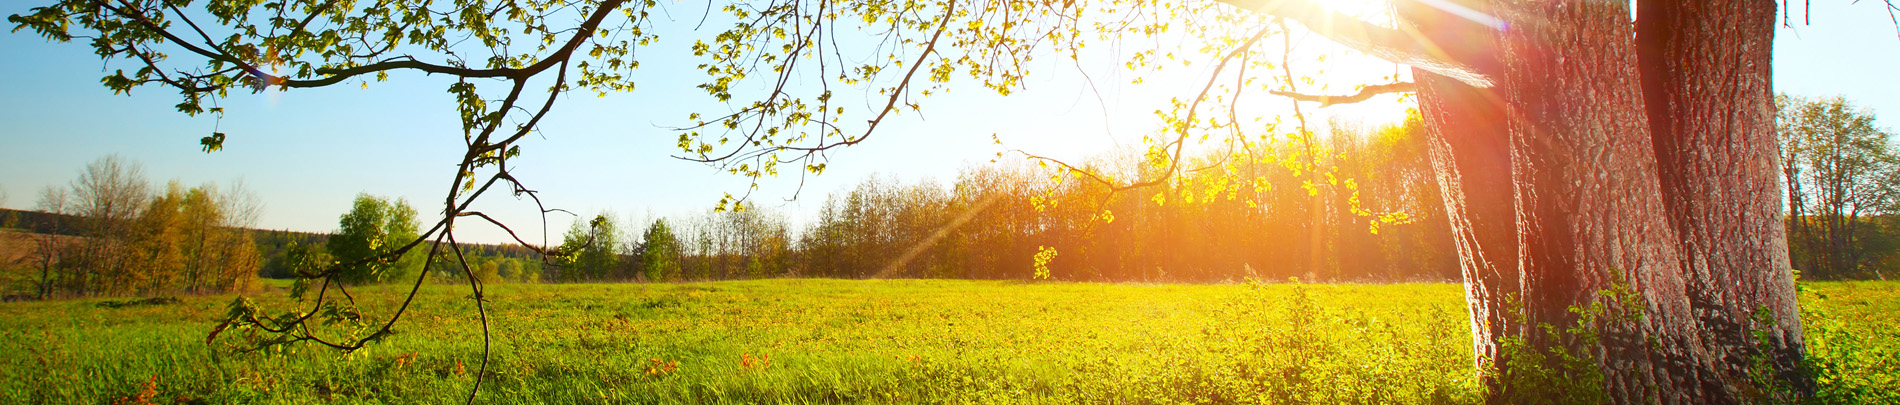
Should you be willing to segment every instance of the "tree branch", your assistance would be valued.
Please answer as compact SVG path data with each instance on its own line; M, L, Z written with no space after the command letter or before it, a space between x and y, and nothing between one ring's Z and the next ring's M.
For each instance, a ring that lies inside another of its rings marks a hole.
M603 21L623 4L626 0L604 0L556 51L529 66L518 68L475 69L456 66L440 65L422 62L410 57L400 57L348 68L334 67L316 68L316 73L327 76L316 79L296 79L272 74L238 56L226 52L207 40L210 49L197 46L169 31L165 25L138 11L132 3L122 0L123 7L115 7L102 0L94 3L99 6L140 24L152 32L191 52L212 60L234 64L257 80L253 85L258 91L268 86L278 86L288 88L312 88L329 86L360 75L402 69L409 69L432 73L447 74L464 78L489 78L502 77L520 80L534 76L556 65L565 63L579 46L594 35L597 28ZM200 34L205 33L187 19L189 25Z
M1416 90L1415 84L1411 82L1397 82L1395 83L1365 86L1356 94L1338 96L1305 94L1288 91L1272 90L1268 93L1289 98L1300 101L1310 101L1319 102L1321 108L1339 104L1347 104L1361 102L1379 94L1412 92Z
M1494 85L1489 73L1479 71L1476 67L1434 51L1433 45L1406 33L1362 21L1325 8L1311 0L1217 0L1242 9L1278 16L1298 22L1314 32L1342 45L1390 62L1409 65L1448 77L1476 87L1486 88Z

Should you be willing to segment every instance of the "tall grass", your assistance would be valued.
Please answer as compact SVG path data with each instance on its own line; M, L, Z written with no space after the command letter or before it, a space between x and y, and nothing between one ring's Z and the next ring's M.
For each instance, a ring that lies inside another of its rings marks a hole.
M860 281L795 279L662 285L496 285L489 292L495 354L478 399L484 402L569 404L630 403L1476 403L1483 394L1475 379L1461 290L1455 285L1153 285L891 280ZM236 335L204 340L232 297L186 297L182 303L105 308L93 300L0 304L0 403L439 403L464 401L482 360L480 328L466 289L430 285L391 337L351 354L304 345L247 353L231 351ZM1896 283L1808 283L1802 298L1825 401L1894 400L1900 341L1894 329L1900 296ZM397 288L351 289L366 315L387 314L403 297ZM293 308L280 292L254 297L267 308Z

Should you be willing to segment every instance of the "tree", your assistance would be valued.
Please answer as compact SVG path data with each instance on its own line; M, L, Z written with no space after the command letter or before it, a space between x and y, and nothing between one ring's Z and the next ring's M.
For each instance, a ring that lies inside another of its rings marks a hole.
M1777 127L1784 160L1783 177L1788 188L1789 222L1801 267L1817 277L1834 279L1860 272L1867 253L1860 239L1868 222L1864 216L1893 212L1900 200L1900 190L1895 183L1900 180L1900 155L1891 148L1892 134L1873 125L1874 115L1870 110L1856 109L1841 96L1813 100L1778 95Z
M495 260L484 261L477 265L474 271L475 277L482 283L494 283L504 281L500 274L500 263Z
M701 90L735 106L728 115L691 116L679 144L684 155L751 178L776 175L782 165L808 174L823 171L822 152L866 140L884 118L918 105L959 71L1004 95L1021 87L1031 59L1044 51L1074 58L1090 39L1168 32L1179 21L1188 35L1210 36L1208 49L1220 56L1213 75L1268 62L1260 39L1275 33L1291 48L1286 19L1373 56L1413 66L1417 83L1365 86L1359 96L1300 95L1283 51L1274 88L1291 98L1323 103L1416 88L1466 281L1479 366L1506 371L1487 374L1500 396L1514 393L1495 378L1516 366L1499 348L1507 340L1591 355L1614 402L1736 402L1752 391L1746 373L1754 358L1766 359L1773 380L1801 394L1810 384L1796 373L1802 350L1780 205L1768 68L1776 3L1763 0L1699 0L1673 2L1567 2L1398 1L1398 29L1370 24L1302 0L1222 0L1260 14L1241 14L1208 3L1099 0L1090 2L777 0L722 8L732 27L692 47L708 77ZM217 3L194 15L175 2L60 0L8 20L56 41L89 35L97 55L133 64L136 73L113 72L102 82L117 93L150 83L180 89L182 113L222 113L202 101L235 90L292 89L352 83L402 70L451 76L468 148L443 203L443 219L396 252L433 237L432 250L452 243L457 218L489 218L466 208L498 181L532 195L507 169L507 160L565 90L629 90L634 49L655 41L648 1L603 0L570 7L518 1L454 5L397 0L357 9L313 1L236 5ZM1185 143L1237 125L1196 116L1202 101L1234 102L1203 92L1166 115L1168 132L1152 145L1153 175L1118 182L1066 164L1064 174L1101 181L1113 192L1164 185L1182 172ZM877 99L862 126L843 118L849 99L834 96L831 84L874 88ZM1602 340L1548 337L1536 326L1569 324L1590 319ZM829 37L868 30L894 46L861 47ZM551 84L540 106L519 103L530 82ZM1636 317L1589 317L1569 310L1598 304ZM498 83L506 90L492 104L476 83ZM217 132L200 140L208 152L220 148L226 135ZM384 335L399 317L391 316L380 330L345 348ZM1145 49L1130 65L1145 65L1161 52ZM1095 13L1129 18L1095 25ZM1599 293L1628 287L1627 300ZM163 54L160 43L190 57ZM1311 136L1303 121L1293 135ZM1223 31L1254 32L1238 39Z
M1501 80L1490 88L1423 72L1419 94L1438 144L1481 142L1464 150L1435 149L1442 183L1486 204L1450 204L1476 220L1516 217L1514 222L1453 225L1476 238L1461 238L1468 258L1502 259L1467 269L1480 313L1501 314L1522 311L1529 323L1473 324L1481 337L1526 336L1538 346L1576 346L1576 342L1537 341L1537 333L1521 330L1537 323L1567 324L1579 318L1564 309L1602 299L1590 293L1619 284L1634 286L1641 302L1621 309L1642 315L1633 325L1598 324L1607 337L1594 352L1613 401L1736 402L1755 390L1745 385L1751 365L1764 358L1770 380L1801 393L1812 389L1798 371L1802 342L1779 204L1769 68L1775 10L1773 2L1704 0L1683 2L1639 2L1634 23L1627 5L1543 3L1493 8L1513 29L1497 31L1473 24L1426 24L1448 16L1444 11L1416 10L1409 17L1420 26L1438 25L1435 42L1486 32L1451 55ZM1470 170L1492 168L1502 159L1485 151L1505 151L1508 182L1459 182L1462 176L1488 176ZM1468 242L1511 237L1518 243L1494 251L1511 255L1481 255L1487 247ZM1512 293L1529 305L1522 308L1506 306ZM1551 18L1548 22L1522 21L1523 15Z
M499 264L496 273L501 281L518 282L531 282L540 280L539 273L527 271L532 267L527 266L523 266L520 260L512 258L501 258L494 261Z
M85 167L71 184L70 214L80 217L79 231L82 238L76 260L69 268L78 272L69 279L68 289L76 293L93 294L123 292L133 287L125 284L134 270L128 259L128 238L134 222L149 197L149 184L143 174L141 165L115 154L99 158Z
M612 215L602 213L589 222L575 221L565 235L559 250L562 254L557 260L556 272L543 274L547 281L568 282L578 282L621 279L620 275L612 274L620 265L621 236L617 224Z
M418 225L415 212L405 199L390 200L366 194L360 194L353 200L352 209L339 218L339 229L327 240L325 249L336 262L349 264L339 274L338 281L357 284L393 281L416 275L421 269L421 261L425 256L396 252L403 244L416 238Z
M308 274L317 272L334 261L327 251L317 246L292 241L284 248L283 261L283 268L293 274Z
M139 237L134 240L143 247L142 256L149 258L144 264L154 291L180 291L192 293L235 291L247 291L257 286L257 271L261 264L261 258L246 228L254 221L244 212L256 210L254 197L245 192L241 186L234 186L229 192L221 191L214 182L186 189L176 181L172 181L164 194L154 198L140 218Z
M1322 34L1390 60L1414 64L1421 107L1434 143L1432 153L1463 260L1479 363L1504 370L1515 366L1500 348L1508 340L1592 355L1613 402L1733 402L1755 390L1744 385L1752 358L1767 358L1777 383L1806 392L1808 383L1797 373L1801 340L1778 203L1768 67L1775 7L1767 1L1694 1L1627 4L1603 2L1455 2L1452 8L1400 2L1400 23L1420 33L1415 37L1355 22L1324 10L1278 7L1269 2L1236 2L1322 28ZM1605 338L1596 342L1539 333L1536 324L1565 325L1588 319ZM1585 317L1569 309L1589 307L1596 302L1637 318ZM1597 292L1632 287L1631 300L1620 302ZM1518 394L1492 376L1493 391L1508 398ZM1764 332L1765 342L1751 342L1750 331Z
M170 290L173 286L182 284L187 266L185 234L190 223L182 214L186 192L178 181L169 183L164 193L154 196L136 220L129 239L133 256L132 263L137 269L128 273L128 281L141 292L148 293Z
M34 264L40 271L37 299L49 299L54 291L54 268L70 250L70 245L59 239L57 235L60 225L61 214L67 213L71 202L66 189L52 186L48 186L43 189L35 208L41 212L55 214L42 217L52 223L40 224L32 224L33 228L49 229L51 231L34 233Z
M642 270L646 279L655 282L677 280L681 277L679 260L680 254L680 243L664 219L658 219L653 222L642 235L638 258Z

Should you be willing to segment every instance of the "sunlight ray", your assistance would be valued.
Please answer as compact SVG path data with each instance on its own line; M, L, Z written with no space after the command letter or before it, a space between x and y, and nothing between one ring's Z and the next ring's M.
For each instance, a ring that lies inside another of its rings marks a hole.
M1508 28L1508 24L1500 18L1445 0L1415 0L1421 3L1474 22L1501 31Z

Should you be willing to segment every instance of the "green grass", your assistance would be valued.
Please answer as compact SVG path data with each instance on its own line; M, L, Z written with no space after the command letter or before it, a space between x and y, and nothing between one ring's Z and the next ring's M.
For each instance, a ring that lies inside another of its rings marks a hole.
M768 280L667 285L503 285L492 287L490 309L495 334L493 364L479 396L488 403L1076 403L1289 403L1479 403L1461 291L1457 285L1151 285L928 281ZM241 355L223 347L243 339L230 331L210 346L204 340L232 297L187 297L179 304L101 308L96 300L0 304L0 403L106 403L145 396L153 403L438 403L464 400L480 362L480 327L464 287L429 286L393 337L351 354L306 345ZM1804 283L1810 343L1823 366L1824 399L1864 400L1900 390L1894 376L1900 365L1900 283ZM352 289L367 314L384 315L401 299L397 287ZM259 302L274 311L292 308L281 292L258 295Z

